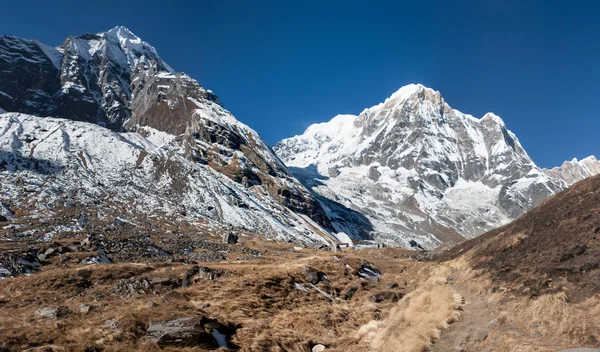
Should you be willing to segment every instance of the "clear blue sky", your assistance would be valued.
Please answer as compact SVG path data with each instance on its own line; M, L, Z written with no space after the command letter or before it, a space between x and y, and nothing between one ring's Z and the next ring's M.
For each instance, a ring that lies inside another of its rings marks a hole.
M312 123L328 120L339 113L359 113L364 108L377 104L403 85L418 82L440 91L452 107L479 117L490 110L500 115L540 166L549 167L571 158L600 154L600 115L598 106L600 74L600 5L593 1L501 1L497 0L451 1L295 1L291 0L135 1L57 1L14 1L3 3L0 33L38 39L50 45L59 45L68 34L95 33L122 24L157 48L160 54L175 70L186 72L214 91L235 116L255 129L272 145L282 138L301 133Z

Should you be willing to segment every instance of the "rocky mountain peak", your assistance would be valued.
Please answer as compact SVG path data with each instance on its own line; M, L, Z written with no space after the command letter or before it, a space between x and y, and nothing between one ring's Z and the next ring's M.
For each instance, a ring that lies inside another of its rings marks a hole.
M381 103L370 108L365 109L359 116L369 116L378 115L381 111L385 111L389 109L399 108L403 105L407 105L409 107L427 102L438 109L443 109L447 107L439 91L436 91L421 84L409 84L402 87Z
M361 236L366 232L383 241L398 242L414 240L426 248L450 239L459 234L469 238L511 221L549 196L566 187L565 180L550 175L535 165L518 140L499 116L489 112L480 119L451 108L438 91L419 84L410 84L399 89L383 102L362 111L358 116L340 115L330 121L310 126L304 134L283 140L275 146L275 151L305 185L321 196L326 209L334 213L339 209L336 203L352 208L365 216L369 221L355 221L347 211L340 209L334 222L337 229L352 235Z
M325 227L329 226L328 219L315 199L289 172L285 166L254 130L237 120L229 111L225 110L215 94L201 86L198 81L183 73L177 73L161 59L156 50L125 27L119 26L105 32L68 37L59 48L51 48L34 41L11 37L0 37L0 107L11 113L21 113L43 117L48 116L91 123L120 133L133 131L147 138L149 128L177 139L177 155L186 159L186 169L189 162L209 168L218 175L227 177L242 188L252 189L268 199L310 218ZM178 175L179 189L188 189L190 184L183 175ZM29 118L19 115L11 115L16 119L12 126L23 125L20 120ZM143 150L146 143L137 146ZM286 225L274 225L277 229ZM90 147L89 154L96 152ZM230 200L238 205L239 200ZM57 122L52 126L63 126ZM144 151L152 155L151 150Z
M120 43L132 42L138 44L142 43L142 40L137 36L128 28L124 26L116 26L111 29L103 33L108 38L112 38L117 39Z
M487 112L481 119L482 124L483 123L488 122L492 122L497 125L504 128L506 127L506 125L503 119L499 116L491 112Z
M141 62L145 65L149 65L152 63L160 63L159 70L167 71L171 73L176 73L173 69L159 57L155 48L148 43L142 40L126 27L122 26L117 26L106 32L100 33L108 41L112 43L118 44L122 51L127 57L127 62L132 70Z

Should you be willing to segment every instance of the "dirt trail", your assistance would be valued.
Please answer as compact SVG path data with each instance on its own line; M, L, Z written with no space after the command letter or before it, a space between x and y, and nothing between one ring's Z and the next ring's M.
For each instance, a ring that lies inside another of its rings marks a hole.
M438 352L457 351L466 352L470 351L485 352L472 347L487 338L490 328L496 324L498 315L495 302L488 299L480 293L474 292L462 282L458 280L459 274L459 270L453 268L448 279L448 286L463 298L462 311L460 316L457 321L450 325L448 329L442 330L440 338L435 341L431 349L432 352Z
M378 352L410 352L427 350L433 340L439 336L440 331L446 328L458 318L461 301L461 297L447 285L447 279L451 271L451 267L443 265L433 268L424 268L419 274L428 274L429 278L425 280L413 291L407 295L392 308L388 317L381 321L372 321L360 328L359 334L370 346L369 351Z

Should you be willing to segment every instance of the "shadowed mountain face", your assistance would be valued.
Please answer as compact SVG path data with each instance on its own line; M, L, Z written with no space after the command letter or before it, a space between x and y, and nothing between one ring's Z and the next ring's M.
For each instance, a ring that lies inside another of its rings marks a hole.
M558 170L548 171L536 166L513 133L507 127L501 118L489 112L479 119L450 107L438 92L420 85L407 85L380 104L364 110L359 116L339 115L328 122L312 125L303 134L279 142L274 149L296 176L315 192L363 214L368 218L374 229L374 237L382 241L407 243L412 239L429 248L441 243L475 236L511 221L576 180L592 175L600 171L600 163L594 158L588 158L584 168L562 172L572 177L565 179ZM355 233L363 230L356 226Z
M239 122L229 111L225 110L216 95L202 87L196 80L182 73L177 73L159 57L155 49L124 27L116 27L106 32L69 37L57 48L49 47L36 41L6 36L0 38L0 111L15 112L42 117L50 116L67 120L93 123L119 133L136 132L145 138L156 132L163 132L173 137L177 147L176 154L189 162L215 170L214 175L224 175L244 189L249 189L260 197L276 202L314 222L310 226L329 228L330 223L321 206L309 191L290 174L286 167L254 130ZM43 128L57 128L57 131L17 130L11 135L3 131L1 144L8 146L4 152L21 153L24 140L31 134L44 139L63 134L56 143L67 143L62 148L65 153L92 152L93 148L103 149L101 145L85 145L81 151L72 150L72 138L78 138L64 131L68 129L67 122L54 122ZM3 128L32 128L43 123L28 123L34 120L22 115L4 115ZM34 160L38 152L33 146L44 141L37 140L25 145L24 149L33 148L31 156ZM95 143L108 143L109 137ZM91 127L84 130L97 131ZM149 155L153 151L143 150Z
M52 116L104 125L116 131L121 131L125 121L131 118L133 114L131 107L132 91L131 83L135 80L140 71L152 69L156 72L172 72L171 68L159 58L154 48L139 39L124 27L117 27L104 33L68 37L62 45L56 48L49 47L37 41L5 36L0 37L0 66L3 78L0 84L0 105L5 110L11 112L19 112L43 116Z

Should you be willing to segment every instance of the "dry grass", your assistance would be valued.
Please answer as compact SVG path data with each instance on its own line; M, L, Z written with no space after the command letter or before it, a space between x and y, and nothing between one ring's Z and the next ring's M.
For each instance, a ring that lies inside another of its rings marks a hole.
M315 344L325 344L328 351L420 352L429 350L446 351L456 348L458 339L466 336L464 351L555 351L560 348L579 346L600 347L600 297L596 296L579 303L571 303L564 292L532 298L514 294L513 288L500 286L485 271L473 269L467 256L445 263L421 262L401 257L402 251L392 249L355 251L347 250L337 254L309 249L294 251L292 245L244 238L244 245L264 253L260 260L200 263L211 268L226 270L227 274L213 281L202 279L187 287L168 287L144 294L121 295L111 291L120 280L138 277L181 279L190 266L182 263L122 264L62 267L57 263L32 276L0 280L0 346L16 351L52 346L55 351L81 351L90 346L98 346L104 351L160 351L159 347L145 339L145 331L149 323L187 316L204 316L236 329L231 341L241 351L310 351ZM339 299L331 300L313 289L308 293L294 288L296 282L309 288L302 270L308 266L325 273L330 282L317 284L320 289ZM49 306L66 306L72 314L56 321L35 316L36 309ZM379 282L363 281L355 273L363 262L375 263L383 273ZM374 304L371 298L375 294L389 290L406 295L398 302L389 300ZM486 338L477 341L472 338L479 328L490 329ZM351 299L343 301L345 289L356 286L357 290ZM88 314L80 314L79 307L81 303L95 306ZM91 270L90 282L86 283L82 269ZM117 322L117 329L108 325L107 321ZM185 351L204 351L196 346ZM464 326L478 328L465 332ZM508 245L521 241L517 236ZM461 296L468 300L464 306ZM163 351L176 351L165 347ZM459 316L461 307L465 313Z
M458 318L462 298L447 286L447 279L450 269L444 265L434 269L429 278L423 284L403 298L390 312L389 317L382 321L372 321L360 328L358 332L359 339L363 339L370 345L370 350L380 352L417 352L426 351L431 344L432 340L439 338L441 329L446 328Z
M481 270L473 269L465 257L461 257L459 258L447 263L454 271L453 280L457 282L464 294L473 295L484 295L488 293L493 286L493 282L489 275ZM496 294L495 299L499 298Z
M565 347L576 346L598 346L600 339L600 300L596 297L590 298L583 302L575 304L568 302L566 293L561 292L553 295L545 295L532 299L515 298L506 303L504 308L511 314L506 314L505 328L498 329L488 344L494 344L501 343L515 349L525 341L539 341L538 345L543 351L552 350L557 346ZM511 336L501 332L507 328L518 329L523 337Z
M567 291L562 291L552 294L545 294L538 297L529 297L518 294L512 286L495 286L490 274L482 270L474 270L465 256L447 263L454 271L451 276L453 280L452 286L466 298L469 307L456 330L444 338L452 340L455 345L461 345L464 351L530 352L535 351L554 352L559 349L574 347L600 347L600 296L591 297L582 302L574 303L569 301ZM483 340L473 338L476 333L482 329L489 332ZM444 351L444 349L435 349L435 351Z
M55 350L80 351L89 346L98 346L104 351L158 351L159 347L145 340L145 330L150 322L168 320L180 317L202 315L226 325L238 326L231 342L242 351L309 351L315 344L325 344L330 351L344 351L349 344L355 347L352 351L368 351L367 345L362 350L354 337L358 329L370 321L386 319L395 303L391 301L372 303L371 296L386 289L387 284L400 283L402 287L391 289L397 292L409 292L414 287L408 282L423 280L418 276L430 274L418 271L425 264L408 259L383 257L375 253L357 253L351 250L336 254L308 249L297 252L289 245L249 239L245 245L265 253L261 260L212 262L202 264L214 269L223 269L229 272L215 281L200 280L187 287L166 287L154 293L121 295L111 291L121 279L145 277L181 279L190 266L180 263L140 264L141 263L46 268L38 275L0 280L0 347L5 346L12 352L53 345ZM335 297L344 297L345 288L355 286L359 289L350 300L331 300L313 289L308 293L294 288L296 281L309 287L302 270L308 265L326 274L330 283L319 283L317 287ZM365 261L374 263L384 272L379 283L359 279L355 270ZM35 312L39 307L66 306L71 312L67 317L56 320L37 317ZM78 311L81 303L95 306L88 314L82 314ZM91 270L90 283L86 283L80 274L81 269ZM119 328L110 327L107 321L115 321ZM202 351L202 348L189 348L188 351Z

